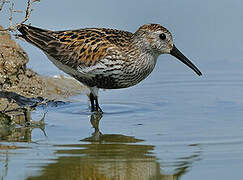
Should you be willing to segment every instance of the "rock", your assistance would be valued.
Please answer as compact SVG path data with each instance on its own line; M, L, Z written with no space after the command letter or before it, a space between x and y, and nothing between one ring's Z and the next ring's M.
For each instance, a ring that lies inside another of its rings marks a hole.
M35 97L40 96L44 93L45 85L45 84L41 77L40 77L34 72L26 67L26 63L27 64L29 60L27 55L23 49L13 40L11 38L10 34L7 32L1 32L0 35L0 89L3 91L11 91L27 97Z
M0 114L6 112L14 112L11 110L19 109L20 107L16 99L7 96L10 94L4 92L11 92L15 93L21 97L32 98L42 97L43 99L56 100L64 100L70 96L80 94L81 92L85 92L87 88L74 79L72 78L60 76L56 77L44 77L40 76L32 70L27 68L26 65L29 60L28 56L24 50L13 40L8 32L0 32ZM20 116L21 112L24 119L25 118L23 111L19 112L17 110L16 115ZM11 114L11 118L15 115ZM1 25L0 29L2 29Z

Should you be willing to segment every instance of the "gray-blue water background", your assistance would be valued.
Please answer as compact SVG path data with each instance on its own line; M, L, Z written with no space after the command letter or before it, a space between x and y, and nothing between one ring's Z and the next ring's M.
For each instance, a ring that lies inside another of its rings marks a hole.
M117 177L107 170L117 163L122 170L136 167L139 169L132 172L145 179L166 179L170 175L184 180L195 179L228 179L242 179L243 155L243 26L243 0L208 0L200 1L190 0L176 1L164 0L116 1L112 0L82 1L74 1L42 0L34 5L34 10L29 21L32 25L54 30L75 29L85 27L103 27L121 29L133 32L140 26L147 23L158 23L166 27L172 32L176 46L192 61L196 64L203 73L203 77L198 77L187 67L170 55L160 55L155 69L149 77L137 86L128 89L101 91L100 96L100 101L105 113L100 123L100 128L103 134L120 134L145 140L134 144L118 143L119 147L115 150L122 153L118 156L107 143L107 149L115 155L103 156L96 150L97 162L92 162L99 170L103 168L103 175L107 177ZM49 109L46 118L46 129L47 137L39 130L33 131L32 138L33 143L12 143L21 146L30 147L30 149L18 150L11 150L8 154L3 151L0 155L1 166L0 173L5 179L43 179L44 175L53 164L65 164L64 158L78 160L73 168L83 166L87 160L86 156L93 157L92 150L100 147L88 142L84 143L79 140L90 136L93 130L89 121L88 104L87 96L81 95L76 97L77 102L71 104ZM22 41L18 41L28 54L30 59L29 67L43 75L52 75L63 74L46 57L40 50ZM0 24L7 26L8 14L6 8L0 15ZM16 1L16 9L23 9L25 0ZM40 110L31 115L38 120L44 111ZM134 160L132 156L125 156L126 153L133 153L139 157ZM8 170L4 163L8 157ZM134 163L141 159L144 163ZM16 19L21 18L21 13ZM81 161L84 156L85 162Z

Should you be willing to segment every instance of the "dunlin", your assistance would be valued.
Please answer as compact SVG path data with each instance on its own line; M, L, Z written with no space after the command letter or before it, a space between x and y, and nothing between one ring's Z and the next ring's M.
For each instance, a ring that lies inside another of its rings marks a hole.
M171 33L165 28L158 24L146 24L142 26L134 33L115 29L97 28L87 28L75 30L55 31L47 30L23 24L17 28L21 33L20 37L24 38L28 42L40 48L57 67L66 73L70 75L90 88L90 93L91 111L101 111L98 101L98 89L111 89L126 88L137 84L144 79L151 73L155 66L157 59L160 54L171 54L195 71L199 76L202 75L198 68L177 49L173 42Z

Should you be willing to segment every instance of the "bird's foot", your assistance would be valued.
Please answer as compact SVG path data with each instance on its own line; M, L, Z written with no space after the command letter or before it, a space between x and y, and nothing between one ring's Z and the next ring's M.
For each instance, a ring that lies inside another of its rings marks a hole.
M103 115L103 112L101 108L99 107L101 106L96 106L96 111L102 113Z
M91 107L91 112L97 113L95 112L102 113L103 113L102 108L101 110L100 106L94 106L96 107Z

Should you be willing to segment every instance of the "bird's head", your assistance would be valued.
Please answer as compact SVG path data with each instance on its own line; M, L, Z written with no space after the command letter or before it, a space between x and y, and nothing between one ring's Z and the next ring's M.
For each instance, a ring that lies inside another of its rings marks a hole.
M173 42L173 38L172 35L167 29L162 26L158 24L146 24L142 26L135 32L134 36L136 40L142 42L142 46L140 43L141 49L142 47L145 51L149 51L158 56L158 55L163 54L170 54L175 57L188 66L193 70L200 76L202 74L198 68L194 65L193 65L191 61L182 54L176 47Z

